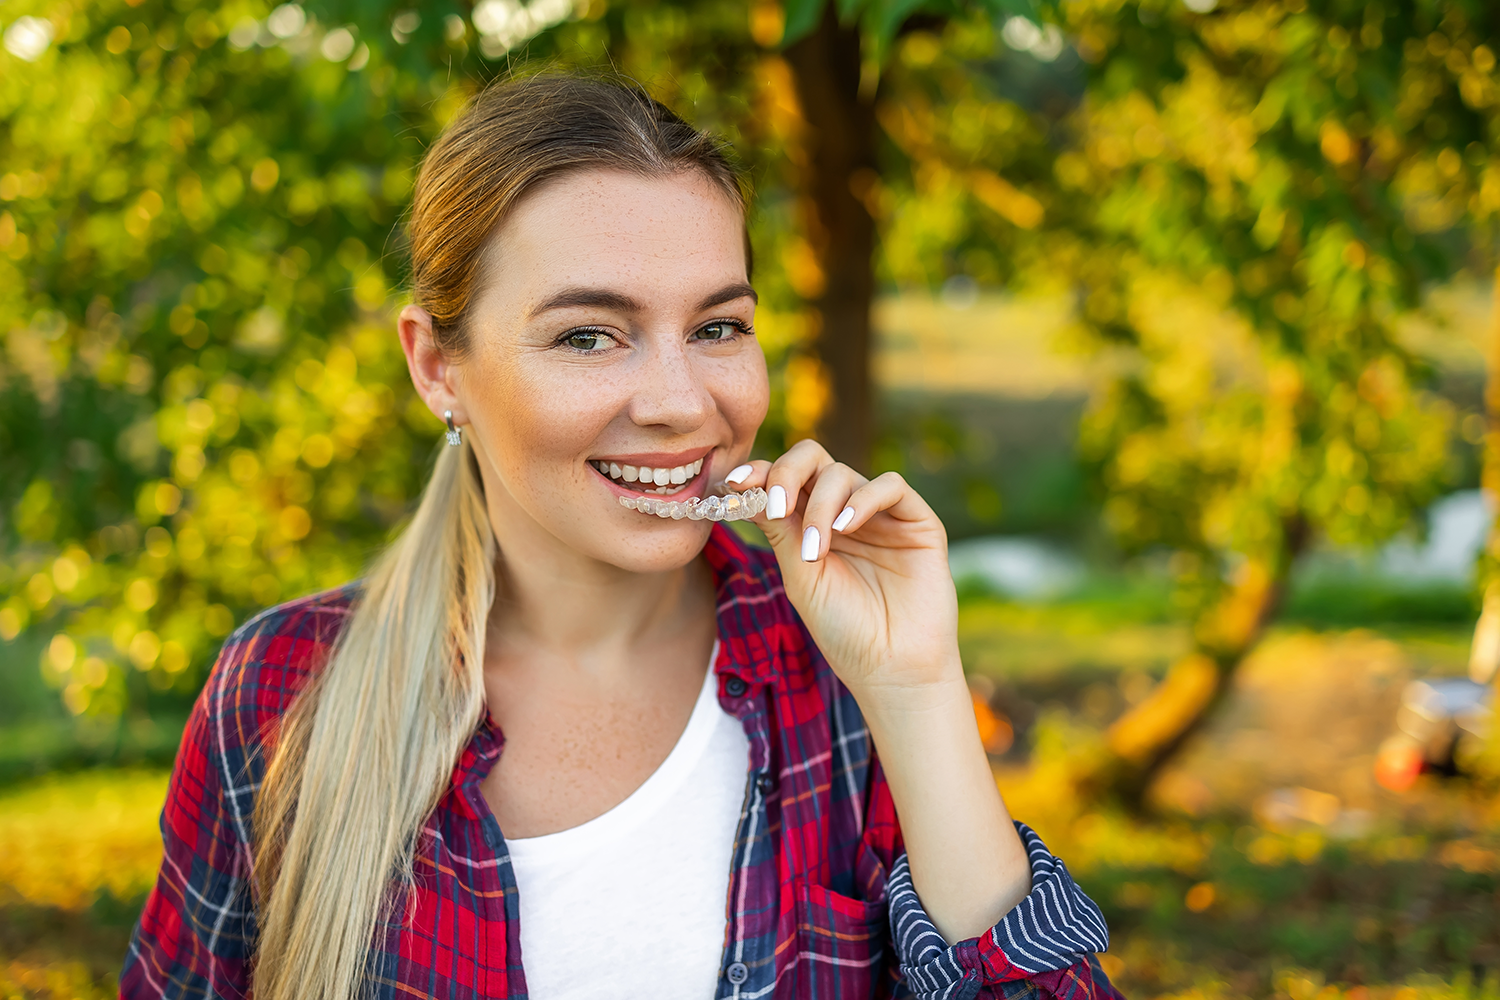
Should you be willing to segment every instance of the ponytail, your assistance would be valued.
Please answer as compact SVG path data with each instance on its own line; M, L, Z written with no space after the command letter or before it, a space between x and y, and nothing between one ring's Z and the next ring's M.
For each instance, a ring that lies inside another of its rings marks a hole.
M348 1000L360 990L376 925L403 906L420 829L447 787L454 763L478 724L483 705L482 667L487 616L493 598L495 546L473 451L467 437L459 448L444 447L409 528L380 559L323 669L288 711L255 806L255 886L261 936L256 943L254 990L257 1000Z

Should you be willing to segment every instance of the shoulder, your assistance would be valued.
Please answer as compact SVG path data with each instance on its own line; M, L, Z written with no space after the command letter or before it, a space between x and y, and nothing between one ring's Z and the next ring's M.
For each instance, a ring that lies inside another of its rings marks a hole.
M168 854L207 861L214 872L231 873L248 870L248 856L225 857L214 852L236 843L235 851L248 851L255 796L264 772L266 755L262 751L282 715L325 659L359 593L359 585L353 584L286 603L254 616L233 633L225 643L189 717L180 744L162 820Z
M240 626L224 644L194 712L217 732L220 752L255 757L255 749L327 659L360 594L362 586L357 582L281 604L259 613Z

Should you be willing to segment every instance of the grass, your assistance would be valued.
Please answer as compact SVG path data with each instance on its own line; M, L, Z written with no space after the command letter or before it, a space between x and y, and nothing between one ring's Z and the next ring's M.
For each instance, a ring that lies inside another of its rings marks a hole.
M181 695L156 695L150 710L121 720L93 717L73 718L63 706L58 692L45 683L38 663L52 633L35 628L9 643L0 642L0 788L51 774L98 767L144 766L162 768L171 767L189 706Z
M1407 982L1434 973L1452 982L1479 969L1481 978L1500 970L1500 910L1494 834L1486 831L1476 838L1392 828L1354 842L1336 842L1315 828L1280 832L1257 827L1210 823L1189 828L1201 846L1164 863L1139 865L1091 861L1081 848L1079 878L1103 908L1114 934L1113 971L1127 995L1160 996L1192 991L1249 998L1273 995L1288 970L1349 987Z
M101 769L25 782L0 792L0 997L92 998L115 995L117 975L133 924L161 859L157 819L166 790L167 771L139 769Z
M1241 668L1230 703L1158 783L1153 816L1134 817L1066 799L1070 761L1085 757L1106 724L1140 697L1188 643L1185 626L1173 620L1165 591L1137 580L1134 587L1094 589L1053 604L1027 605L970 593L961 610L961 644L967 668L996 689L993 701L1016 725L1018 749L1002 760L1001 781L1015 814L1036 826L1107 914L1113 945L1103 964L1129 997L1387 1000L1495 996L1500 989L1500 812L1491 790L1428 778L1404 797L1388 793L1373 782L1373 751L1394 726L1396 700L1408 679L1464 673L1471 628L1464 594L1448 590L1405 603L1393 587L1368 582L1341 591L1324 583L1295 591L1286 616ZM1329 814L1320 822L1278 818L1267 805L1298 795L1328 804Z

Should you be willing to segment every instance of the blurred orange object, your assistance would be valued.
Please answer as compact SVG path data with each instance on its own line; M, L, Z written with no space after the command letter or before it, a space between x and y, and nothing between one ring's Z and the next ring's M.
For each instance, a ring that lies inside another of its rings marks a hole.
M978 692L970 691L981 740L986 752L992 755L1002 755L1013 745L1014 735L1013 727L1007 718L991 709L987 701Z
M1184 902L1188 910L1195 913L1201 913L1209 909L1213 904L1216 898L1216 891L1214 885L1208 882L1201 882L1191 887L1186 894Z
M1398 793L1407 791L1414 785L1423 768L1423 754L1420 746L1402 734L1388 738L1377 751L1374 769L1377 782L1387 789Z

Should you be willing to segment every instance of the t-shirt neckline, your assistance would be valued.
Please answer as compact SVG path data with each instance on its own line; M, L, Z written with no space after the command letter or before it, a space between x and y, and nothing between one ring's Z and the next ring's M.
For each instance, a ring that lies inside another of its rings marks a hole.
M505 840L512 854L522 853L530 863L545 863L548 858L563 855L575 855L597 844L614 842L650 818L677 792L704 754L723 713L717 697L717 675L714 668L720 644L716 637L711 652L705 677L687 724L669 754L652 774L621 802L601 815L565 830L533 837Z

